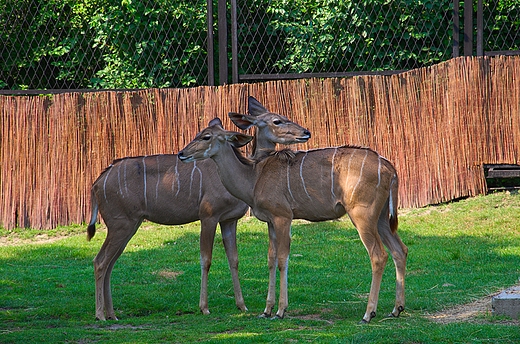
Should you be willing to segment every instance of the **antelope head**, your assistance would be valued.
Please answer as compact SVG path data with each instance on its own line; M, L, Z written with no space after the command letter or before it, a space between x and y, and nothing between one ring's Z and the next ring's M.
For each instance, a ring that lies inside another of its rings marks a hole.
M257 127L256 139L261 147L268 147L274 150L276 143L286 145L306 142L310 139L311 135L310 131L291 121L286 117L279 114L273 113L268 110L257 100L253 97L249 95L248 102L248 107L249 115L232 112L228 114L233 123L243 130L247 130L253 126Z
M178 154L179 159L184 162L188 162L198 160L202 160L210 158L218 153L221 146L228 142L236 148L240 148L250 142L254 137L237 132L227 131L223 128L221 120L217 117L209 122L208 127L203 130L181 151Z

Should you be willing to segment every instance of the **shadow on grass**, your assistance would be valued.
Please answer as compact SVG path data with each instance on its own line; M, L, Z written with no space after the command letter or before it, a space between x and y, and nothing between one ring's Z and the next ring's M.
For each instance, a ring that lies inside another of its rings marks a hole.
M239 229L238 242L240 264L239 271L248 313L242 315L235 307L233 290L225 253L218 234L209 279L209 303L212 315L205 317L199 314L198 305L200 286L199 243L197 227L188 231L167 227L145 229L138 232L116 264L111 278L115 310L123 325L130 321L132 326L120 330L129 332L148 331L149 325L161 327L164 338L186 334L185 339L220 338L231 340L247 339L262 328L272 333L286 329L297 331L305 338L313 331L331 331L338 326L354 331L365 310L371 277L369 258L352 224L348 221L332 221L321 223L295 222L292 229L291 261L289 267L289 306L287 319L273 324L255 319L264 308L267 289L267 230L264 224L256 224L252 229L242 224ZM94 321L95 305L92 261L104 239L104 234L98 233L94 241L89 243L78 237L66 238L54 243L0 248L0 322L4 333L25 329L73 327L80 333L95 331L111 325ZM442 235L422 235L420 230L406 227L400 231L401 238L410 249L407 272L407 311L402 320L388 324L389 328L417 321L424 313L431 313L457 303L464 303L516 282L520 274L517 250L520 238L503 236L459 236L455 238ZM393 308L395 295L395 269L390 258L383 278L377 322ZM177 329L177 334L168 332L171 325ZM333 337L345 332L336 328ZM204 334L200 333L201 325L205 326ZM150 241L159 242L150 246Z

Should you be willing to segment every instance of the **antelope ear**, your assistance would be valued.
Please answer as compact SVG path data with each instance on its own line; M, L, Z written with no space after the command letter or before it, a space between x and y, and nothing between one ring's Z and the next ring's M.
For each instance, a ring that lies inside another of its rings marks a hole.
M233 123L239 128L243 130L246 130L253 126L255 121L254 117L248 115L236 113L234 112L229 112L228 115Z
M241 133L235 132L229 132L228 136L227 134L226 136L226 140L231 143L234 147L239 148L245 145L250 142L253 138L253 136L247 135Z
M209 122L208 127L215 126L223 127L221 120L217 117L213 119Z
M258 116L269 112L260 102L250 95L248 98L248 109L249 113L253 116Z

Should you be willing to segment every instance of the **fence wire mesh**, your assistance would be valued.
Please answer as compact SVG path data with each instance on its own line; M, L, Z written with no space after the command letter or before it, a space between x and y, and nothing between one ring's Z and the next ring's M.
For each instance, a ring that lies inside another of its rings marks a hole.
M122 0L2 0L0 4L0 55L2 59L0 74L0 87L11 89L61 89L102 88L122 89L126 88L177 87L207 84L207 9L205 0L187 0L177 1L159 0L142 1Z
M484 1L483 6L484 50L487 52L499 52L504 54L508 54L508 52L520 50L520 1L516 0L501 0L497 1Z
M366 71L404 70L433 64L450 58L452 53L452 29L453 7L452 0L434 1L386 1L376 0L358 1L302 0L294 1L276 0L266 1L259 0L243 4L238 9L238 23L245 23L239 27L238 39L240 56L239 74L304 73L322 73Z
M464 2L449 0L293 0L237 0L237 24L231 22L231 5L236 1L212 0L0 0L0 92L7 90L80 89L121 89L184 87L213 84L213 74L221 83L232 80L228 75L219 76L211 61L219 51L217 3L227 5L228 34L234 25L237 29L238 54L228 61L229 67L236 66L241 80L256 79L258 75L402 70L431 65L451 58L453 50L453 4ZM483 1L483 21L484 51L501 51L520 50L520 0ZM231 35L227 34L226 51L231 51ZM208 18L213 28L208 32ZM478 1L472 1L476 12ZM208 2L212 11L208 16ZM215 51L207 48L215 45Z

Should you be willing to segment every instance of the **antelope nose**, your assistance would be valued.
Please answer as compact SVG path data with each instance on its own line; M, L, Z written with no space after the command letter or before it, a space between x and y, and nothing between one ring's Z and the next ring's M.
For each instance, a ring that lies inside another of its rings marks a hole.
M304 134L310 138L311 136L311 132L309 130L305 129L304 132Z

